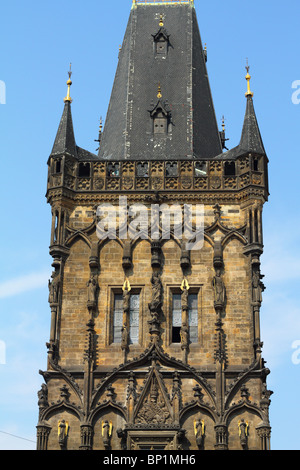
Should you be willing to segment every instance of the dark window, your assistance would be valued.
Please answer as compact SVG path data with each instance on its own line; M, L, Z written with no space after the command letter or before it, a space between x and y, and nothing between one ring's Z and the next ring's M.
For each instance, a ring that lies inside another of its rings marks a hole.
M235 162L226 162L224 172L225 176L235 176L236 174L236 169Z
M55 160L54 167L54 173L56 174L61 173L61 160L57 160L56 162Z
M79 169L78 176L81 177L90 177L90 164L88 163L80 163L79 165Z
M253 164L253 170L255 171L259 171L259 161L258 159L254 159Z

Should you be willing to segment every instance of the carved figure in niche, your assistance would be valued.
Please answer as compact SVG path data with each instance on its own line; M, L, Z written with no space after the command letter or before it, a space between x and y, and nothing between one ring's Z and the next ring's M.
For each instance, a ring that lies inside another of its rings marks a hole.
M221 270L220 268L216 268L216 275L213 280L213 284L215 300L215 304L225 304L226 294L226 290L221 274Z
M66 449L67 445L67 441L69 432L69 424L64 420L58 422L58 432L59 444L62 450Z
M98 287L96 277L95 275L92 275L90 279L87 284L88 290L88 302L91 303L95 304L97 300L97 291Z
M112 424L111 420L109 423L106 419L106 421L102 421L102 434L103 444L106 450L107 450L110 448L112 433Z
M129 280L126 280L123 287L123 310L124 314L128 314L130 311L130 301L131 293L130 295L131 290L131 286L130 285Z
M48 401L48 388L46 384L42 384L41 389L38 393L38 404L39 408L45 408L49 406Z
M60 283L59 278L59 274L55 272L52 276L52 281L49 280L48 284L49 292L49 298L48 300L50 305L52 304L56 304L58 303L59 293L59 285Z
M194 429L196 440L197 445L199 449L203 449L205 433L205 425L204 420L199 419L194 421Z
M243 418L238 424L239 429L239 433L241 445L244 451L245 450L246 450L248 446L248 431L249 427L248 423L245 422Z
M152 287L152 302L149 304L149 308L152 313L158 313L161 308L162 302L162 285L160 273L156 272L157 273L153 273L151 281Z

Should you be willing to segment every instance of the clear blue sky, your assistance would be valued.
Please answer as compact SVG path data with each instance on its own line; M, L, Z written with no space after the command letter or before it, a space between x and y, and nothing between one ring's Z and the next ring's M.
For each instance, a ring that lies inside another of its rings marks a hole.
M6 346L6 365L0 365L0 430L29 440L22 440L0 432L0 449L34 449L37 419L37 393L43 381L38 374L39 369L46 369L46 343L49 339L50 312L47 301L48 295L47 282L51 272L51 260L48 254L50 235L50 208L46 203L47 159L51 150L63 108L69 62L73 63L72 110L77 145L95 152L100 114L105 117L117 63L119 46L122 42L131 6L131 0L97 1L93 0L66 2L60 1L12 0L1 4L0 53L0 80L6 84L6 104L0 104L1 210L0 339ZM271 418L273 428L272 449L299 449L299 406L300 366L292 362L293 343L300 339L299 282L300 278L299 221L299 177L300 171L299 138L300 105L292 104L292 83L300 78L299 58L300 30L299 26L300 0L253 0L249 3L238 0L218 0L208 1L195 0L202 39L208 48L208 69L217 117L221 126L221 117L225 115L230 148L239 142L245 109L245 61L249 58L256 111L265 146L270 160L270 202L264 207L265 251L262 268L267 286L262 311L262 338L264 342L263 354L272 373L269 377L269 388L275 392L272 397Z

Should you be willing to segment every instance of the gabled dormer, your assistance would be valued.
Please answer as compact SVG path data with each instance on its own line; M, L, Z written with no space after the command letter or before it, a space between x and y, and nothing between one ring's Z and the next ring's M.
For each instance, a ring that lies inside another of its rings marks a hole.
M160 28L156 34L152 35L154 42L154 50L155 56L159 58L160 57L164 58L167 56L170 43L169 38L171 37L170 36L167 31L164 27L163 17L161 14L160 18L160 22L159 24Z
M171 113L166 102L163 102L162 99L161 87L159 84L158 92L157 96L158 100L157 104L149 111L152 122L153 135L158 137L162 136L166 136L170 133L171 127L170 129L171 119Z

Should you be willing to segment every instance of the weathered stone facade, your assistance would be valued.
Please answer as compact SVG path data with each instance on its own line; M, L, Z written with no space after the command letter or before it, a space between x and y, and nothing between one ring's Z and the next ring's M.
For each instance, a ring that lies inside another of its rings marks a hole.
M71 102L67 99L55 147L48 161L49 169L47 199L52 208L52 228L50 252L53 257L53 276L48 288L51 313L51 329L48 347L48 370L41 373L46 381L39 393L38 449L128 450L155 449L184 450L247 450L269 450L271 429L268 414L271 392L267 390L266 379L269 372L261 355L260 310L264 287L260 270L260 257L263 251L262 220L263 205L268 199L267 156L253 145L257 135L251 135L251 145L233 152L201 161L201 177L197 160L172 161L172 177L168 161L105 161L76 147L71 120ZM162 230L158 239L146 238L103 240L97 235L97 207L105 203L117 207L121 196L126 196L128 207L136 203L144 204L150 212L151 205L204 205L204 243L201 249L188 251L171 229L171 239L163 239ZM246 141L252 131L246 123L256 121L252 99L249 94L241 144Z

